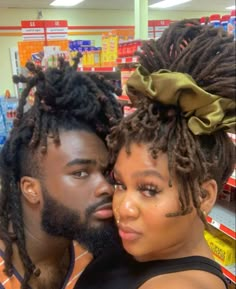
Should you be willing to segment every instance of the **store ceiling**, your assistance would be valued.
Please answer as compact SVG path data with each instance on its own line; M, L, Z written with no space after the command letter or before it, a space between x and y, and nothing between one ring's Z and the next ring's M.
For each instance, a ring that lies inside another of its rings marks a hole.
M234 5L234 0L191 0L193 1L175 7L169 8L169 10L198 11L220 11L220 12L224 11L226 7ZM104 9L127 10L134 10L134 0L85 0L85 1L76 6L76 8L87 9L99 9L104 10ZM39 9L52 8L49 4L53 1L51 0L0 0L0 8L35 8ZM149 0L149 4L153 4L162 0Z

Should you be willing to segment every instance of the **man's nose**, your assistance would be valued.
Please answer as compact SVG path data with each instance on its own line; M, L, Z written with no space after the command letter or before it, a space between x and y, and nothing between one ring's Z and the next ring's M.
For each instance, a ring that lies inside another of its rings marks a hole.
M109 196L113 196L114 190L113 186L111 185L105 177L106 176L101 176L101 180L96 190L95 195L97 197L99 197L103 195Z

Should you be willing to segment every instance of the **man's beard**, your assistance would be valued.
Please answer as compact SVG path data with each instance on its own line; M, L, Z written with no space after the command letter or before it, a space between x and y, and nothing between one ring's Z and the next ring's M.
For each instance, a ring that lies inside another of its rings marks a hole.
M85 222L81 221L81 216L77 211L70 209L66 207L52 198L47 190L44 187L43 191L44 199L44 206L42 212L42 223L41 223L43 230L49 234L54 236L63 237L70 240L75 240L93 254L95 257L99 254L105 249L113 247L117 247L121 246L120 239L113 219L103 220L99 226L93 227L89 224L89 220L91 220L91 216L94 211L96 207L111 201L110 197L105 198L97 204L86 209L85 214Z

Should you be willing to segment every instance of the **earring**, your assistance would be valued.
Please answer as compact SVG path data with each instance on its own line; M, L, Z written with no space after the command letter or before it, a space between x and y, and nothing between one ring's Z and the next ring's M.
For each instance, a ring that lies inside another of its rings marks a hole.
M202 210L202 213L206 218L207 214L205 210Z

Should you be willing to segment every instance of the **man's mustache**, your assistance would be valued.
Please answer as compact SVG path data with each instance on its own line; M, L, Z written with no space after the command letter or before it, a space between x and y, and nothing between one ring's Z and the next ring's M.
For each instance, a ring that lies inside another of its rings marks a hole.
M86 215L88 216L95 212L96 211L98 207L108 204L112 203L112 197L108 196L106 197L95 204L92 205L88 207L86 211Z

